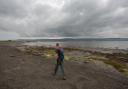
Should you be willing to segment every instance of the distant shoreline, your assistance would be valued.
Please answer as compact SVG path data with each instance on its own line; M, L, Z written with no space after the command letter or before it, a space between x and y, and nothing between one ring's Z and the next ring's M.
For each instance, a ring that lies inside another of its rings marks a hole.
M51 40L53 39L48 40L44 41L46 40L40 40L34 39L36 40L4 40L0 41L0 43L14 43L19 45L38 46L46 46L51 47L49 46L54 46L55 43L59 43L65 47L74 48L87 48L102 49L112 49L127 50L128 52L128 41L95 41L89 40L91 41L87 40L89 41L75 40L62 40L61 38L61 41L57 40Z
M84 41L82 40L87 41L128 41L128 38L93 38L79 37L20 37L22 38L14 39L8 39L4 40L3 38L3 40L1 39L0 41L10 41L8 40L17 41L29 41L40 40L44 41L42 40L47 41L45 40L50 41L55 40L53 41L58 40L59 41L64 40L68 40L66 41L70 40L68 41L73 40L77 40Z
M76 37L60 37L56 38L54 37L50 37L42 38L44 37L40 38L36 37L38 38L22 38L17 40L24 41L128 41L128 38L90 38Z

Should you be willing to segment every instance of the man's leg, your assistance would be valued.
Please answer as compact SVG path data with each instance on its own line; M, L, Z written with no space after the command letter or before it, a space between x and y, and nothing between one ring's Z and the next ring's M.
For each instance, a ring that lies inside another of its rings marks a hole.
M60 64L60 66L63 76L64 74L64 69L63 64Z
M63 76L63 80L66 80L65 75L63 63L61 63L60 66Z
M54 74L55 76L58 70L58 66L60 65L56 64Z
M59 64L57 60L57 63L55 67L54 74L55 76L58 70Z

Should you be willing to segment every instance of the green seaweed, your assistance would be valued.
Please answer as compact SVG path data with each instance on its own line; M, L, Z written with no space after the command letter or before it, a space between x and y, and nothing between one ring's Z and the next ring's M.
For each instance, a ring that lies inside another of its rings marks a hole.
M125 70L123 70L127 68L125 64L120 62L121 61L111 59L103 62L105 63L111 65L121 72L125 72Z
M84 51L80 49L69 48L65 48L65 60L68 61L73 61L71 60L76 61L90 62L95 60L102 61L106 64L110 65L117 69L118 71L123 73L127 75L128 77L128 66L126 64L128 60L128 55L126 54L121 53L119 54L104 54L96 52L92 52L85 50ZM45 57L46 59L53 58L54 58L55 54L55 52L53 48L39 47L30 47L26 49L26 52L31 54ZM83 54L81 55L77 54L79 55L71 54L71 53L75 51L78 52L88 52L92 55L87 56Z

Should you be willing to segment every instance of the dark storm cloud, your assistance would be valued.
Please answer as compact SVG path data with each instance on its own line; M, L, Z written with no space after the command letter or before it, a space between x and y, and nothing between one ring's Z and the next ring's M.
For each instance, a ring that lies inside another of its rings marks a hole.
M60 0L10 0L0 0L0 31L11 32L17 33L20 36L38 37L41 36L41 37L48 36L76 36L95 37L128 37L128 25L127 27L128 21L128 0Z

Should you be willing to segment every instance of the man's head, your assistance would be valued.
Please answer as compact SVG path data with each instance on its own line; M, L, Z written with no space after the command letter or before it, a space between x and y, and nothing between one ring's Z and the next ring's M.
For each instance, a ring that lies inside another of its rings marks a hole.
M59 47L59 43L56 43L56 46Z

